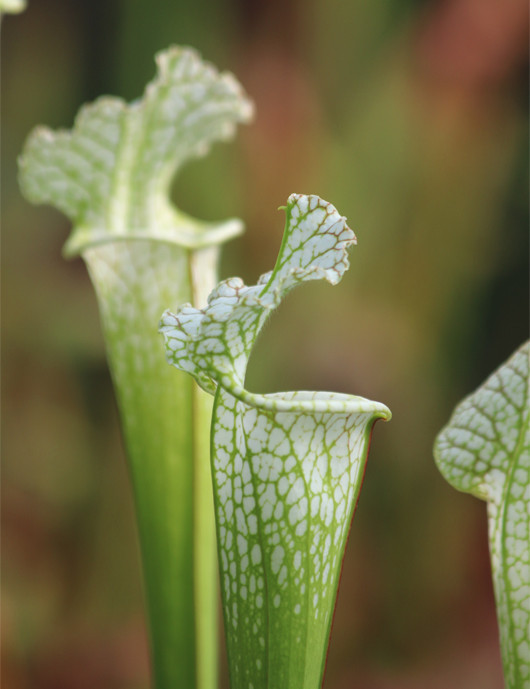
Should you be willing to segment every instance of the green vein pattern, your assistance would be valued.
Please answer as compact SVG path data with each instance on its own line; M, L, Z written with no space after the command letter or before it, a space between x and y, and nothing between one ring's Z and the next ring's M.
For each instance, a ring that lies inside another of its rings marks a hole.
M224 615L232 689L315 689L321 684L338 579L350 522L361 485L372 427L377 418L390 419L390 412L384 405L359 397L323 392L290 392L262 395L249 392L244 387L245 372L252 346L267 317L290 289L306 280L324 279L335 285L348 267L347 248L357 240L333 206L317 197L294 194L288 198L284 239L274 271L261 277L256 285L247 287L237 277L224 281L212 292L203 311L185 305L176 314L165 312L161 324L169 363L192 374L203 388L215 395L212 435L212 464Z
M488 507L490 549L506 686L510 689L528 689L530 685L530 413L529 370L530 343L527 342L478 389L457 406L450 421L437 438L434 451L436 461L441 472L452 486L487 501Z
M169 199L169 184L187 160L205 155L214 141L231 138L238 123L247 122L252 114L252 105L231 73L219 74L212 65L202 61L193 49L173 47L156 55L158 74L146 88L143 98L130 104L114 97L105 96L81 108L72 131L53 132L44 127L37 127L27 141L20 163L22 189L28 199L35 203L50 203L74 221L74 229L65 247L66 255L75 255L88 246L123 239L157 239L188 248L194 248L216 244L240 232L242 228L238 219L217 223L204 223L186 215L172 205Z

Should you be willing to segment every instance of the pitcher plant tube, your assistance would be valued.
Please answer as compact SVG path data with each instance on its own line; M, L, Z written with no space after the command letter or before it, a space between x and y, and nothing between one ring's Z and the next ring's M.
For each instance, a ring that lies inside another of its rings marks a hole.
M434 452L437 465L447 481L457 489L471 494L487 502L490 552L505 680L507 689L530 689L530 378L529 373L530 341L523 345L480 387L457 406L449 422L436 439Z
M212 291L203 310L185 304L175 314L167 310L160 323L169 363L191 374L202 388L215 396L211 436L212 467L224 618L232 689L316 689L321 685L340 570L348 531L361 486L372 429L376 419L390 420L391 413L385 405L355 396L325 392L285 392L257 395L245 389L245 372L253 344L270 313L293 287L308 280L323 279L336 285L349 267L347 249L357 240L335 207L316 196L292 194L287 201L285 234L274 270L262 276L255 286L245 286L238 277L223 281Z
M231 138L237 124L249 121L253 106L232 74L221 74L191 49L174 47L156 56L158 72L140 100L127 104L115 97L103 97L81 109L72 131L53 132L40 126L30 135L20 161L20 186L30 202L51 204L67 215L74 227L64 249L65 256L83 256L97 294L111 373L117 398L134 492L146 594L155 689L214 689L217 685L216 559L212 491L209 464L210 399L187 376L168 370L156 327L161 311L169 305L175 308L186 302L201 304L217 280L218 245L243 230L239 219L209 224L190 217L170 204L169 189L173 178L188 160L204 155L215 141Z

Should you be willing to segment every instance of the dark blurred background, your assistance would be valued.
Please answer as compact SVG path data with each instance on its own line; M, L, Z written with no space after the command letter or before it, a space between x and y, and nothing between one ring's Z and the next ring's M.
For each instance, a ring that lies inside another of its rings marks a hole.
M130 491L93 291L82 260L64 262L60 252L70 228L58 211L25 203L16 186L16 160L27 134L37 123L69 128L79 106L105 92L136 99L154 73L153 53L173 43L193 45L219 68L233 70L257 105L257 119L230 144L217 145L208 158L189 165L175 184L175 200L184 210L203 218L243 217L248 232L224 248L221 276L241 275L249 284L273 265L283 232L283 214L277 210L291 192L316 193L335 204L359 236L349 272L339 287L313 283L291 295L267 328L252 357L247 384L254 390L325 389L358 394L385 402L394 411L391 424L376 426L365 481L346 554L324 685L328 689L500 689L502 678L488 553L486 505L447 486L432 460L432 442L458 400L481 383L528 335L527 1L521 0L193 0L90 0L31 0L25 13L2 21L2 479L2 689L145 689L149 684L138 555ZM227 687L224 658L222 686Z

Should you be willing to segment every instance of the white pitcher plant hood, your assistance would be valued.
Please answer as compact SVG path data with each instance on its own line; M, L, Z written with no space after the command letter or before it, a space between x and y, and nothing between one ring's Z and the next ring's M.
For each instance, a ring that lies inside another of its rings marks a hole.
M190 48L173 47L156 55L157 76L146 88L143 97L129 104L116 97L104 96L80 110L72 130L55 132L45 127L37 127L28 139L20 164L22 188L27 198L35 203L49 203L65 213L74 223L74 230L65 247L66 256L76 255L88 247L119 240L152 239L175 244L180 247L196 248L217 244L241 232L243 223L236 219L213 223L203 222L191 217L174 207L169 198L169 184L187 161L205 155L214 141L231 139L238 123L248 122L253 112L252 104L232 74L219 72Z
M160 329L165 339L167 360L173 365L191 374L204 389L215 394L211 444L214 489L223 602L232 689L317 688L321 682L339 574L349 526L362 481L371 431L376 419L391 419L387 406L356 396L324 392L286 392L260 395L245 390L244 382L249 353L268 315L291 288L306 280L323 279L337 285L349 265L346 251L357 240L344 219L332 205L315 196L292 194L287 201L285 234L274 271L263 275L255 286L245 286L238 277L223 281L212 291L204 310L185 305L174 314L168 311L163 315Z

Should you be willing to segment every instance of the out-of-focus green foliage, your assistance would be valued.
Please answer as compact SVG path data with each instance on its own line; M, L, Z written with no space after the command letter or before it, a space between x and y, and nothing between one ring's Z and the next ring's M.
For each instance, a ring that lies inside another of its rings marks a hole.
M2 13L18 13L24 10L26 6L25 0L0 0L0 17Z
M16 187L16 158L29 131L42 121L54 128L70 126L79 103L109 92L127 99L138 97L151 74L153 54L170 43L193 45L218 66L236 73L256 103L257 119L238 142L190 165L173 191L177 205L198 218L243 217L247 233L225 248L221 277L238 274L248 281L272 265L281 234L275 208L294 190L329 197L349 220L360 242L340 291L330 300L326 285L313 284L290 296L263 333L250 364L246 387L261 392L295 389L332 389L386 401L395 419L374 441L351 540L347 549L327 666L326 689L442 687L495 689L503 684L482 505L445 485L431 459L432 440L459 398L475 387L527 337L527 317L526 2L431 2L311 0L307 3L178 1L76 2L38 0L17 16L5 16L2 23L2 134L3 578L3 687L132 687L147 686L146 651L140 613L139 569L126 471L117 451L120 443L94 297L82 263L59 258L68 227L58 213L26 205Z

